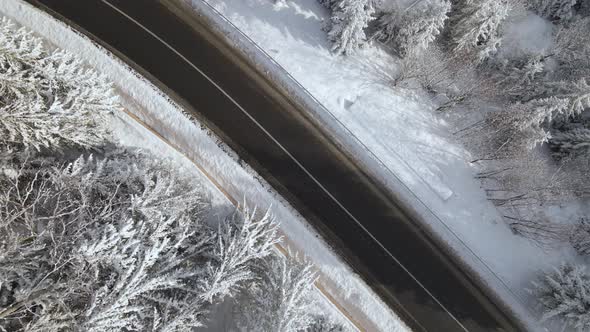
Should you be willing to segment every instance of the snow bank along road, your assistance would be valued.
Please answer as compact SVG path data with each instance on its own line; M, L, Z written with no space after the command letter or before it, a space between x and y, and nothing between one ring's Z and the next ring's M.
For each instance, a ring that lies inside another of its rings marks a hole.
M376 291L415 331L516 331L521 329L517 321L490 299L477 280L471 278L433 241L422 231L417 220L407 213L386 190L370 178L322 134L322 128L315 127L302 110L235 51L196 17L172 11L168 1L90 0L26 0L31 3L70 23L119 56L167 92L196 117L212 129L284 196L324 235Z

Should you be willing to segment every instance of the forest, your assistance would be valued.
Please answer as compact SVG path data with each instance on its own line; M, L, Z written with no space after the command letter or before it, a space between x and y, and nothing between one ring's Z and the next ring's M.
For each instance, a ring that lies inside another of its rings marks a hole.
M584 263L590 252L590 223L588 207L590 192L590 80L590 1L577 0L318 0L331 14L325 28L334 54L344 56L355 54L362 48L381 47L396 57L397 62L387 74L391 89L421 88L437 102L437 113L457 120L457 131L453 134L473 156L472 164L479 168L477 176L488 198L499 210L513 233L526 238L544 249L560 245L571 245L582 259L574 262L566 262L550 271L540 271L537 279L531 281L530 291L537 299L546 320L558 318L579 331L590 329L590 276ZM553 207L583 211L565 222L556 220Z

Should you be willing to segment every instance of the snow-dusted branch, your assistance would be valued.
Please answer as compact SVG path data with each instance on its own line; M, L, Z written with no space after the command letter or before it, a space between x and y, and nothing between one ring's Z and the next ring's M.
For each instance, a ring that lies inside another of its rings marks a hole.
M250 288L246 293L247 300L238 306L238 328L243 331L303 331L311 325L313 319L309 308L310 302L309 293L315 279L315 275L310 264L300 263L295 259L276 256L272 256L265 259L257 269L261 275L261 280Z
M550 272L546 273L541 279L533 283L533 292L538 298L544 311L543 319L547 320L558 317L564 320L570 327L579 331L587 331L590 327L590 284L590 277L583 266L570 264L564 264Z
M103 76L85 66L81 60L66 51L47 52L42 41L23 29L18 29L5 17L0 22L0 94L0 149L17 145L38 150L43 149L64 149L70 146L89 148L95 148L103 143L108 134L105 122L106 114L119 109L117 97L114 95L112 87Z

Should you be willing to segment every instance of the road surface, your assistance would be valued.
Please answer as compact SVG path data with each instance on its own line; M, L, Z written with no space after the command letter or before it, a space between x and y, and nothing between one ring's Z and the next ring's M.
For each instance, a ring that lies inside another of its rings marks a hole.
M379 295L416 331L521 331L519 323L490 298L478 282L465 273L458 262L444 253L441 246L422 231L420 221L411 215L383 188L352 162L350 158L327 139L321 128L317 128L301 109L270 82L229 45L196 16L171 10L169 0L26 0L34 5L69 23L120 57L162 89L215 132L297 209L324 236Z

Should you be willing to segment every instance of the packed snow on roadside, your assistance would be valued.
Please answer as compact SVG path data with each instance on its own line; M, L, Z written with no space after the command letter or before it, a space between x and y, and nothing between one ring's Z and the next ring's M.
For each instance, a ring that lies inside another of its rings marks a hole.
M287 245L300 254L306 256L319 270L319 284L367 330L406 331L407 327L370 289L329 247L293 209L247 166L240 165L235 154L209 131L191 118L159 90L110 53L48 15L19 0L5 0L0 5L0 12L9 17L19 24L30 29L56 47L69 50L85 60L90 67L97 68L112 81L121 97L121 104L134 118L123 112L115 113L111 126L118 139L125 145L149 150L156 155L173 161L185 172L192 174L206 183L216 212L223 216L232 209L228 199L240 201L245 198L248 205L257 205L261 211L272 207L273 216L281 223L281 232L286 235ZM326 298L316 291L312 293L318 310L350 329L355 329ZM222 309L217 315L227 315Z
M505 301L525 308L525 314L537 316L533 299L527 290L540 269L545 270L575 256L571 247L565 246L546 251L528 240L513 234L496 208L487 198L481 184L474 176L480 170L468 162L473 159L452 134L455 130L451 120L434 112L436 101L418 89L391 89L390 83L396 70L396 62L388 53L377 47L370 47L345 57L333 55L325 32L330 14L315 0L280 1L264 0L205 0L208 4L251 39L322 103L333 116L346 127L404 183L439 218L433 218L431 226L455 249L467 257L476 256L476 267L496 289L504 289ZM198 11L203 11L202 0L181 0L192 5ZM521 47L533 48L544 41L542 36ZM523 26L537 25L543 34L543 22L526 22ZM514 28L526 36L527 31L518 26ZM567 219L561 210L556 212Z

